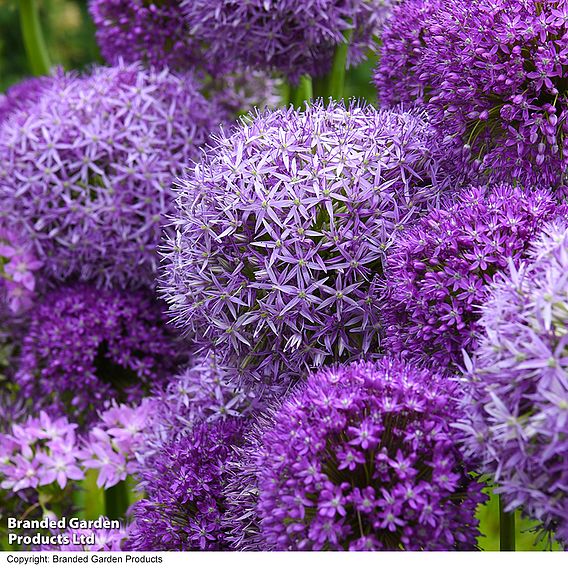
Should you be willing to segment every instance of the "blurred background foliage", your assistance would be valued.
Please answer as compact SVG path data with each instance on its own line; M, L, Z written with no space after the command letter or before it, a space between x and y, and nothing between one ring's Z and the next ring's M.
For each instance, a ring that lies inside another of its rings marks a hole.
M88 0L38 0L41 18L50 56L54 65L60 65L66 69L82 69L100 59L94 35L94 26L89 16L87 8ZM18 9L18 0L0 0L0 90L4 90L14 83L31 74L27 60L20 29Z
M95 39L95 29L88 13L88 0L38 0L41 20L43 26L50 58L53 64L61 66L65 69L83 69L94 63L101 61ZM20 29L18 9L18 0L0 0L0 92L5 90L11 85L31 74L27 60ZM366 63L349 71L347 78L346 97L354 97L372 102L376 102L376 92L371 82L372 71L376 63L375 58L370 58ZM479 509L478 514L481 524L480 528L484 536L479 539L479 546L485 550L499 550L499 519L497 498L493 495L489 502ZM558 546L538 539L534 531L535 523L522 519L517 514L517 550L535 550L551 549L558 550ZM0 370L2 365L2 353L0 344Z

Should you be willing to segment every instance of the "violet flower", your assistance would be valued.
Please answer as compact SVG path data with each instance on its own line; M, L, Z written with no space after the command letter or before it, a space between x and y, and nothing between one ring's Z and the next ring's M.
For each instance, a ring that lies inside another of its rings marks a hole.
M229 466L225 493L229 508L224 518L230 542L240 550L475 550L478 533L475 509L484 499L482 488L469 474L475 462L464 458L457 445L451 424L462 416L455 399L459 392L457 383L390 359L383 359L374 363L356 363L328 368L313 374L285 400L281 407L267 413L248 437L248 442Z
M381 274L384 254L402 228L417 220L450 184L442 161L436 153L436 143L421 115L411 112L378 111L371 107L317 102L300 111L285 109L253 116L229 135L222 135L202 161L190 171L178 189L177 211L172 221L178 233L166 242L163 293L175 323L201 346L214 345L222 365L235 368L235 372L246 380L286 384L323 363L345 360L378 350L378 301L381 295L375 279Z
M462 431L467 453L482 458L483 471L492 475L509 509L520 508L527 515L541 521L543 529L553 531L558 541L568 544L568 360L567 356L568 332L568 226L563 222L549 225L541 238L532 248L529 261L517 268L512 263L506 275L498 281L484 307L481 321L484 337L472 360L467 359L467 381L468 393L463 403L466 414L457 425Z
M30 397L38 404L70 415L83 422L94 421L97 412L110 400L133 403L140 401L144 393L162 384L173 371L180 360L182 348L166 327L161 308L146 292L104 291L85 285L66 286L46 295L33 311L28 330L23 340L15 381L19 384L23 396Z
M198 91L195 80L189 75L176 75L166 70L143 70L140 65L121 65L111 68L95 67L89 75L81 77L66 73L57 74L33 107L15 114L3 125L0 137L0 223L4 220L11 225L16 219L22 223L29 239L33 242L37 259L43 262L45 276L56 281L71 279L94 280L101 286L153 286L157 261L156 246L162 234L162 225L171 205L171 183L186 163L199 155L199 147L207 142L221 120L217 105L206 101Z
M566 206L558 206L549 191L541 190L525 190L504 184L495 186L470 188L452 203L433 210L414 227L403 233L387 255L385 270L385 291L381 312L385 328L385 345L388 350L427 365L433 365L440 369L462 364L462 349L473 350L477 346L481 308L489 294L491 284L499 273L506 268L511 260L516 263L522 259L534 238L540 233L543 223L566 213Z

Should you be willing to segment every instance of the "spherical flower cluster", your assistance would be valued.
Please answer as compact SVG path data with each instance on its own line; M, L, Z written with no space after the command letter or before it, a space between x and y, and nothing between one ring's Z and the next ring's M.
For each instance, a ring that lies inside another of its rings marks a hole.
M0 302L5 303L10 312L17 314L30 307L33 301L36 282L34 274L38 269L42 267L42 263L36 259L30 242L23 237L22 233L7 229L4 225L6 221L0 217ZM0 316L3 311L0 306Z
M114 68L95 68L89 76L77 77L66 74L54 77L51 87L44 91L40 101L26 112L17 113L3 126L0 138L0 196L3 206L0 216L9 214L8 221L21 220L35 244L38 258L43 261L46 275L57 280L70 278L93 279L102 285L152 285L157 261L156 246L162 234L162 223L172 201L170 185L184 164L198 155L198 148L209 140L209 133L219 123L217 106L206 101L198 92L190 76L177 76L167 71L144 70L138 65L120 65Z
M124 542L128 536L128 527L122 527L120 528L71 528L61 533L55 534L61 542L61 544L54 544L44 545L34 549L36 550L45 551L84 551L89 552L112 551L121 551ZM101 516L97 521L104 525L111 523L108 518ZM94 544L89 543L94 539Z
M331 367L315 373L268 418L268 424L254 434L244 454L250 456L242 464L242 476L252 467L257 480L257 524L256 547L263 550L423 550L474 549L478 533L474 510L483 499L482 486L469 476L472 461L464 460L455 442L451 423L461 416L455 401L457 383L390 359L385 359L372 363L357 362L345 367Z
M568 163L568 88L568 50L565 39L568 29L568 3L564 0L537 2L530 0L496 0L489 3L483 0L445 0L435 4L439 7L411 33L422 33L421 45L416 52L411 41L405 47L408 76L419 78L432 120L446 137L469 151L472 159L478 160L481 169L493 178L505 181L514 178L523 183L536 183L557 187L565 182ZM396 99L400 89L407 86L396 82L397 71L386 99ZM388 45L389 35L385 39L385 50L391 53L402 46L394 34L394 45ZM388 78L392 64L389 56L384 72L381 62L378 73ZM397 14L404 19L406 11L404 3Z
M558 223L551 226L532 251L530 261L517 270L513 265L507 275L496 286L491 298L486 302L481 321L485 334L480 346L468 368L469 395L464 402L468 418L461 423L468 452L483 458L483 471L493 475L509 509L520 507L527 514L541 521L544 528L553 531L560 542L568 543L568 349L568 225Z
M318 77L329 70L335 48L345 41L345 34L351 34L350 58L352 62L361 61L367 50L374 47L373 36L386 16L391 2L382 0L327 0L300 2L296 0L250 0L246 2L235 2L231 0L181 0L188 25L194 35L208 45L207 57L232 62L238 66L277 70L295 82L303 73Z
M18 111L26 109L36 103L41 97L43 91L48 88L52 81L51 77L30 77L12 86L3 94L0 93L0 125L4 122L8 120L9 116Z
M139 61L158 66L166 65L173 69L188 70L212 63L210 57L203 52L198 39L194 38L184 18L179 0L161 0L157 2L148 2L144 0L90 0L89 9L97 29L97 40L104 58L111 64L115 64L122 60L130 63Z
M185 331L196 330L196 341L214 343L224 364L234 365L243 378L287 383L313 367L374 351L378 344L376 275L381 273L383 255L398 232L437 200L446 183L428 126L419 115L407 112L377 111L369 106L313 103L303 111L284 109L257 115L228 136L219 137L218 144L190 174L179 189L175 219L177 234L165 246L166 268L162 287L175 322Z
M21 424L13 424L10 434L0 434L0 487L7 489L14 493L30 488L35 489L55 483L63 490L70 481L83 479L84 475L79 462L79 451L75 431L78 425L70 423L64 417L52 419L46 412L41 411L38 418L30 418Z
M380 56L380 63L374 75L374 81L377 87L381 103L386 106L390 106L400 103L423 102L424 85L417 72L418 66L425 44L425 35L429 33L428 24L430 16L438 10L444 0L402 0L393 7L391 16L388 20L381 35L382 45Z
M231 451L231 444L237 442L241 433L242 422L234 419L209 423L202 423L194 428L190 436L174 436L163 446L153 468L149 468L138 476L147 497L135 504L132 510L133 520L127 545L129 550L223 550L227 545L221 521L225 506L222 488L224 465Z
M68 413L84 420L96 419L96 410L103 408L106 401L114 400L131 403L139 401L146 390L161 384L175 368L180 347L166 329L161 307L143 292L103 291L84 285L75 285L49 293L34 310L23 344L16 379L23 396L32 397L36 403Z
M517 262L529 248L532 239L538 235L544 222L555 219L559 214L566 214L565 207L557 205L549 192L544 190L524 190L504 184L495 186L471 188L462 194L453 205L433 210L414 227L405 232L388 254L385 270L385 294L381 312L386 330L385 344L388 349L425 364L431 363L441 368L462 362L462 349L475 350L479 328L480 307L488 296L495 275L506 268L510 259Z
M126 479L128 475L136 472L136 452L144 443L144 430L147 426L155 409L154 401L150 398L144 398L138 406L131 406L114 403L111 407L100 414L100 420L90 428L81 448L82 465L86 469L93 469L98 471L97 486L107 489Z

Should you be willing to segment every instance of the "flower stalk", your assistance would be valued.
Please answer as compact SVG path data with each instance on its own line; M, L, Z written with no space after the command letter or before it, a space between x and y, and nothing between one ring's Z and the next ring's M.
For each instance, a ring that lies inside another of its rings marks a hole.
M105 490L105 509L106 515L109 519L118 520L124 518L129 505L129 490L127 481L122 481Z
M51 65L40 21L38 8L36 0L20 0L19 4L20 14L20 22L26 51L31 71L35 76L45 75L49 74Z
M303 106L306 101L310 101L313 97L313 91L312 80L309 75L303 75L300 79L298 85L290 87L290 101L295 108L299 108Z
M515 551L515 512L506 512L504 502L501 495L499 498L500 534L500 551Z
M349 29L344 32L344 37L345 41L337 46L335 52L331 70L327 78L328 84L328 95L335 100L340 100L344 97L348 50L353 33L353 29Z

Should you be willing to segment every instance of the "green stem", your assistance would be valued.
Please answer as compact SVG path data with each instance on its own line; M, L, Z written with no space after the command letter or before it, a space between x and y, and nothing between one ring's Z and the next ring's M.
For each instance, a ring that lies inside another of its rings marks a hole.
M87 470L84 480L81 481L79 489L73 493L73 501L78 510L78 516L83 519L92 520L96 519L105 514L105 493L103 489L98 487L97 482L98 471L93 470Z
M119 520L124 518L129 505L129 489L126 481L121 481L116 485L105 490L105 510L107 518L114 520Z
M313 97L313 90L311 77L308 75L303 75L300 80L297 86L290 86L290 102L297 108L302 107L306 101L310 101Z
M350 29L344 32L344 37L345 41L337 46L334 57L331 70L328 76L328 92L329 96L336 100L342 99L344 95L345 79L347 63L347 58L350 41L354 30Z
M49 73L51 67L48 53L40 22L36 0L19 0L20 18L20 22L26 51L31 70L34 75L44 75Z
M500 533L500 551L515 551L515 512L505 512L505 504L501 495L499 498Z

